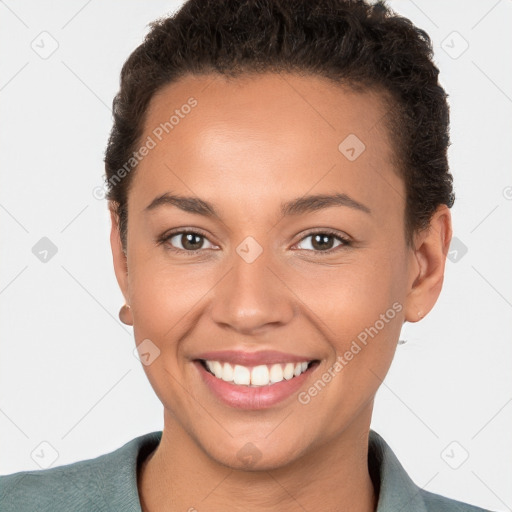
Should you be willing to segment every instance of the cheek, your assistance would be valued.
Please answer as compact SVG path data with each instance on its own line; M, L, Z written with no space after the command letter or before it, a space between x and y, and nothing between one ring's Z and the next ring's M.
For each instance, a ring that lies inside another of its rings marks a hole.
M301 293L312 299L308 304L320 321L315 320L327 340L332 356L320 370L309 388L303 390L300 401L311 414L309 421L314 422L317 428L327 430L326 435L335 435L341 427L365 408L380 386L392 362L403 321L403 302L392 266L371 264L367 265L353 263L329 274L328 279L319 275L309 277L311 283L316 282L322 292L308 293L305 282Z
M187 321L186 317L201 305L201 298L205 296L212 276L208 277L206 269L201 270L201 265L191 266L171 264L162 257L158 255L147 258L133 258L133 266L129 268L130 282L130 292L134 316L134 328L138 327L142 335L148 336L149 332L157 339L171 339L174 327L179 331L183 329L178 326Z
M137 344L149 339L156 347L151 349L159 355L149 364L142 366L153 389L168 412L174 415L174 411L180 411L181 418L187 416L189 411L194 411L195 407L188 393L183 393L183 380L190 369L185 367L190 364L183 356L181 339L194 329L197 319L197 312L201 307L201 299L207 291L204 278L196 278L191 270L184 267L162 263L162 258L135 257L129 270L131 300L134 319L134 336Z
M400 314L400 307L392 304L403 303L406 279L403 260L400 255L387 254L382 251L368 248L347 256L342 263L335 266L312 265L302 266L294 273L288 273L289 278L294 279L289 285L307 307L303 311L311 310L310 318L316 318L316 323L322 325L326 336L333 341L333 345L343 347L346 341L356 336L379 320L381 316L389 310L386 320L395 320L393 323L401 324L396 319Z
M328 368L338 376L333 387L350 392L355 401L364 400L375 391L387 372L393 358L403 322L403 316L405 289L404 263L401 254L372 253L369 248L364 257L356 258L334 270L333 268L312 274L304 281L302 291L298 293L301 297L307 297L309 307L321 321L317 321L330 345L332 353L332 361ZM340 357L342 363L337 365L336 372L332 367ZM338 400L339 396L331 395L329 399Z

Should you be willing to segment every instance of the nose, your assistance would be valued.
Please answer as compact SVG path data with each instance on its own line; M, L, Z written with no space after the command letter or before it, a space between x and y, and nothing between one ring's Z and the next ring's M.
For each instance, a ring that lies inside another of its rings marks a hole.
M235 252L231 269L225 277L214 289L213 305L211 309L212 320L224 329L228 328L245 335L260 333L266 330L286 325L293 317L295 309L294 305L293 294L286 282L286 276L265 249L255 260L245 259Z

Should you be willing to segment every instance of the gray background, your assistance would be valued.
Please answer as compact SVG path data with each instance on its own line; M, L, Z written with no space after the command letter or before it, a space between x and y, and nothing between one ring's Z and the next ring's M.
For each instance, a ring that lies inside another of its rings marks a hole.
M140 43L150 21L175 10L182 2L168 1L139 2L103 0L46 2L6 0L0 3L0 171L1 175L0 202L0 474L60 465L110 452L137 435L163 428L162 409L134 353L132 329L121 324L116 316L123 300L114 275L108 238L109 224L106 202L93 194L102 184L103 154L111 124L110 103L117 90L120 67L131 51ZM452 136L450 159L457 197L453 211L454 235L441 296L433 311L420 323L405 325L401 336L409 342L399 346L391 371L378 393L372 426L387 440L414 481L427 490L496 510L512 510L512 350L510 341L512 308L511 235L512 185L510 143L512 135L511 0L448 1L390 0L389 5L427 31L434 41L436 62L441 70L442 84L450 95ZM58 249L53 252L44 236Z

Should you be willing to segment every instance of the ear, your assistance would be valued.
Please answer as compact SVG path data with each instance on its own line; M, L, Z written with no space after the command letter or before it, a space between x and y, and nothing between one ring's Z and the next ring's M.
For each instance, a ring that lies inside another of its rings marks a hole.
M428 228L417 233L414 238L414 249L411 255L411 263L409 267L409 286L405 304L405 321L416 322L427 315L435 304L441 292L444 276L445 262L452 236L452 229L451 214L449 208L444 204L439 206L432 217Z
M113 257L113 261L116 278L120 288L124 296L126 304L130 304L129 300L128 283L128 275L127 258L123 250L122 245L119 226L119 218L114 204L109 203L109 207L111 219L111 224L110 243Z

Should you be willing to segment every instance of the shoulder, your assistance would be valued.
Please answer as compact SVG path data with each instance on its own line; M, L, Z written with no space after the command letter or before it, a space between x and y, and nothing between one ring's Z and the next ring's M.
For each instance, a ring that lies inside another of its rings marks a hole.
M419 492L428 512L492 512L487 509L482 508L462 502L420 489Z
M140 512L136 478L137 462L139 458L153 450L160 440L161 432L153 432L133 439L114 451L94 458L44 470L26 471L0 476L0 511L5 512L46 511L50 512L70 511L90 511L115 509Z
M379 498L376 512L393 512L398 510L420 512L491 512L491 511L449 498L424 490L415 484L403 467L390 447L379 434L370 429L368 461L370 472L375 485L379 490Z
M43 511L80 510L80 506L89 500L91 505L98 501L98 492L94 489L95 485L101 484L101 476L103 468L108 465L111 453L98 458L44 470L30 471L24 471L0 477L0 510L7 512ZM96 508L91 506L92 511Z

